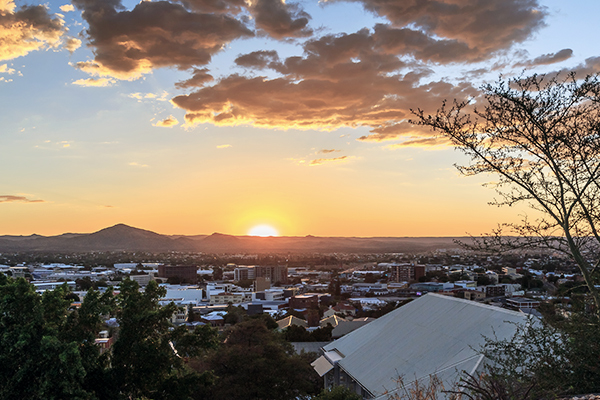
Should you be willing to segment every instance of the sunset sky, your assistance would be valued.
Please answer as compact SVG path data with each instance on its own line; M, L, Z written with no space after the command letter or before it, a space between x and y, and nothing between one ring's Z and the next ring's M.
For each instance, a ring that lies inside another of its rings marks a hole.
M480 84L519 74L577 71L579 76L600 71L599 26L600 0L360 0L349 1L211 0L134 1L106 0L51 1L42 3L0 0L0 235L86 233L121 223L165 234L246 234L256 225L267 225L288 236L452 236L487 232L501 222L513 221L527 209L499 209L486 204L494 198L494 190L480 186L494 177L462 178L452 165L469 161L426 129L409 125L411 107L434 113L443 100L477 95Z

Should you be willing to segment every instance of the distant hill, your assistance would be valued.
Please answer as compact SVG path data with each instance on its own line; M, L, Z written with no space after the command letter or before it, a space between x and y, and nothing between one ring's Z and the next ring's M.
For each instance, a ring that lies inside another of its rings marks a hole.
M371 238L349 237L316 237L311 235L303 237L272 237L236 236L217 233L210 235L194 235L190 236L180 235L164 235L122 224L118 224L90 234L70 233L54 236L42 236L38 235L22 236L0 235L0 251L72 251L76 252L99 251L147 251L154 252L177 251L188 251L214 253L272 253L293 252L332 253L336 252L351 253L388 253L393 252L406 253L458 248L452 237L375 237Z

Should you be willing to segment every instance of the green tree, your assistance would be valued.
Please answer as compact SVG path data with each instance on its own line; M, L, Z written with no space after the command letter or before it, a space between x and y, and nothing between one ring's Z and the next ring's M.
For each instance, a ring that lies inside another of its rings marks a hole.
M332 388L325 388L319 395L315 397L315 400L362 400L362 396L361 396L349 389L343 386L336 386Z
M23 279L11 280L0 273L0 399L90 399L95 397L90 383L96 375L99 356L98 350L94 345L93 339L97 330L96 320L86 315L108 297L94 303L92 299L84 299L80 312L68 310L72 301L68 298L71 291L66 284L52 291L47 291L41 296L36 293L33 287Z
M200 366L204 370L211 370L215 376L215 383L207 397L217 400L233 399L240 400L291 400L304 396L318 393L322 385L321 380L310 365L310 361L299 355L294 354L292 346L288 343L275 331L268 329L263 319L251 319L232 326L226 333L221 346L209 356L205 364Z
M158 300L166 295L166 290L152 281L146 287L145 292L140 292L138 283L127 279L122 282L117 300L118 308L117 317L120 326L117 340L113 346L111 361L111 375L114 389L113 398L181 399L190 397L199 386L208 383L207 377L196 374L186 366L184 360L190 357L198 356L202 351L214 345L214 331L207 327L198 329L192 334L188 334L184 327L173 329L170 319L178 308L172 303L162 307Z
M567 254L574 260L584 278L596 310L600 316L600 293L597 287L600 265L600 254L597 250L600 240L600 83L598 75L592 75L578 81L573 73L566 77L537 75L504 80L482 86L483 106L472 108L469 101L455 101L450 108L443 104L436 114L427 116L420 110L415 112L419 124L428 126L447 137L453 145L471 158L471 163L457 168L465 175L491 174L499 178L494 185L501 198L495 204L511 206L520 203L527 203L541 217L531 220L525 218L520 224L505 224L480 242L483 248L507 249L528 247L533 248L543 247Z

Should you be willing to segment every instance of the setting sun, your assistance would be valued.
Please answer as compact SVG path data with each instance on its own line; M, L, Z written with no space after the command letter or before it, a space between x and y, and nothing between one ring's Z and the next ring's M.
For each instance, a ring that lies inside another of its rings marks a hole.
M247 233L251 236L259 236L263 237L272 236L278 236L278 233L276 229L268 225L259 225L254 227Z

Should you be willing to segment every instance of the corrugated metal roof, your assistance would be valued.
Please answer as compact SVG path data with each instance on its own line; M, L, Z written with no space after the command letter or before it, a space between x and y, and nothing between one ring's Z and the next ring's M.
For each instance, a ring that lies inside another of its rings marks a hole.
M436 374L447 389L453 385L461 371L473 372L481 364L481 358L475 349L484 343L484 337L496 337L500 339L512 336L515 331L514 323L526 323L528 318L524 314L481 304L472 301L433 294L428 294L358 329L324 347L325 352L335 350L346 356L338 362L345 371L376 397L386 392L391 392L397 389L397 379L401 376L405 385L417 379L421 382L428 379L429 375Z

